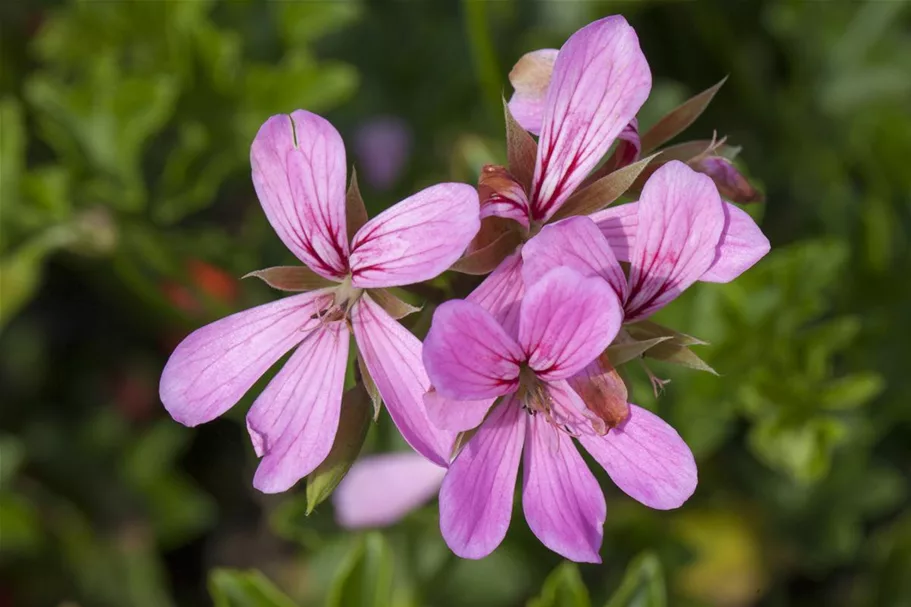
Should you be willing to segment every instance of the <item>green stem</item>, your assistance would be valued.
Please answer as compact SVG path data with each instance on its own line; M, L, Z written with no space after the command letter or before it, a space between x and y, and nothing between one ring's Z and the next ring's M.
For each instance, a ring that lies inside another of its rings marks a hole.
M499 117L502 111L501 106L502 87L487 14L487 0L463 0L465 23L469 45L478 81L487 110L494 117Z

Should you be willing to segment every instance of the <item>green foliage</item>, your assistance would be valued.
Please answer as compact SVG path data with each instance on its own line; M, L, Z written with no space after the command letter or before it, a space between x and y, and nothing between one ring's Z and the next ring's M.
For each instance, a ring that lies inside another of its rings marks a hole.
M295 603L274 586L260 571L239 571L224 569L214 569L209 576L209 589L216 607L294 607Z
M543 583L540 595L528 602L528 607L589 607L591 604L588 591L579 573L577 565L570 563L563 563L550 573Z
M647 553L639 556L630 563L620 586L607 603L606 607L666 607L666 594L662 569L660 562L655 555Z

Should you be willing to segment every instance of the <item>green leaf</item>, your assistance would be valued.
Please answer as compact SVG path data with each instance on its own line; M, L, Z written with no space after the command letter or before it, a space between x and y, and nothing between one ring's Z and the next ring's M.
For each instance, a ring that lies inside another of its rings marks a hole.
M27 304L34 295L40 283L43 261L50 252L66 243L68 236L63 230L52 228L0 259L0 329Z
M643 154L647 153L673 138L692 124L704 111L727 78L727 76L715 85L689 99L662 118L641 137L641 150Z
M616 170L612 172L573 194L560 208L554 215L552 221L557 221L564 218L580 215L589 215L606 207L615 201L630 188L645 168L658 156L659 152Z
M885 382L879 374L870 372L860 372L833 381L826 386L820 398L820 405L827 409L838 410L849 409L866 404L880 394L885 387Z
M615 343L608 347L607 354L612 366L616 368L623 364L638 357L656 345L673 338L670 336L660 336L640 341L633 341L629 343Z
M8 210L10 205L19 200L19 180L24 168L26 141L21 107L17 100L5 96L0 102L0 159L0 198L3 202L4 210Z
M7 434L2 434L0 437L0 488L5 487L15 477L25 458L25 449L21 440L14 436Z
M338 30L355 21L360 15L362 10L361 3L356 0L334 0L330 2L284 2L280 4L278 21L282 31L283 38L289 47L294 48L310 44L317 39Z
M307 478L306 498L308 516L322 502L329 497L337 485L344 477L356 459L366 438L373 409L370 397L363 385L358 385L346 392L343 398L339 424L334 443L328 456Z
M658 337L670 337L646 350L644 355L653 359L711 373L717 375L716 371L688 348L693 345L707 345L703 340L684 334L650 321L643 321L624 327L630 336L638 340L646 340Z
M260 572L256 570L243 571L227 569L215 569L210 573L208 585L215 607L296 607L295 603Z
M661 564L657 556L651 553L645 553L636 558L628 567L620 586L607 603L605 607L665 607L667 602L665 584Z
M330 589L326 603L327 607L388 607L392 601L393 585L393 555L389 546L381 534L377 532L369 532L360 539L339 569Z
M840 420L823 417L816 417L802 423L791 423L776 416L771 416L759 421L752 429L749 436L749 444L754 453L769 466L787 473L796 481L807 484L817 481L826 475L831 465L832 454L835 448L846 437L847 429Z
M527 607L589 607L591 603L587 589L580 576L576 563L564 562L552 571L545 580L540 593L538 597L532 599L528 602Z
M32 551L37 548L42 536L42 526L37 509L22 496L9 492L0 492L0 518L3 522L2 542L0 540L0 555L14 554Z

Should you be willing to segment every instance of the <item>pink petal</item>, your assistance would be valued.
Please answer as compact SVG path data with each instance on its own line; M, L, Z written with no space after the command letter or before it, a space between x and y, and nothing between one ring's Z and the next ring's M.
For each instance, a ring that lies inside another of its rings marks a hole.
M594 222L589 217L572 217L544 227L541 232L524 245L522 250L523 262L523 278L526 284L530 285L549 271L557 267L564 266L571 268L586 277L599 276L609 283L621 301L625 300L627 289L627 279L610 246Z
M606 349L616 335L623 319L620 304L612 288L601 278L585 278L568 267L555 268L529 288L522 301L519 331L519 341L527 355L529 364L541 379L548 381L567 378L578 372Z
M611 247L618 261L629 262L639 222L639 202L633 202L605 209L589 216L596 224Z
M557 380L546 383L548 394L551 399L552 410L551 415L555 423L559 426L565 426L575 435L594 434L594 424L598 420L589 410L580 396L567 380Z
M350 261L354 286L362 288L390 287L411 284L434 278L447 269L461 256L480 227L478 194L474 188L465 184L445 183L427 188L393 206L366 223L353 237Z
M735 205L724 202L725 224L713 263L699 280L711 282L730 282L751 267L770 251L770 243L758 226L747 213Z
M332 499L338 524L349 529L387 526L393 524L437 495L446 472L446 468L440 467L418 454L411 452L402 452L363 457L355 463L333 493Z
M468 296L465 300L478 304L489 312L503 327L510 336L518 337L519 303L525 291L522 275L523 263L521 253L518 251L503 260L497 268Z
M423 396L430 388L430 383L422 363L422 344L419 340L389 315L366 294L353 307L350 317L359 350L390 415L404 438L416 451L440 465L447 465L456 433L440 430L429 421L423 402Z
M310 317L333 300L331 293L317 291L289 297L234 314L194 331L179 344L167 362L160 379L160 397L166 409L175 420L187 426L195 426L215 419L236 404L261 376L279 359L307 336L320 323Z
M638 128L638 120L634 118L626 125L618 136L618 143L615 151L610 160L612 171L629 165L638 160L641 150L641 143Z
M430 420L437 428L459 432L475 428L481 423L493 404L495 399L470 400L459 400L443 397L433 389L424 396L424 403Z
M255 137L251 150L252 177L255 189L266 215L278 235L288 248L314 271L327 278L342 278L347 272L348 247L345 212L346 166L345 150L340 135L330 123L318 115L298 109L290 115L276 115L267 120Z
M519 461L525 435L526 415L515 399L511 399L495 408L455 459L444 479L440 493L440 524L443 537L454 553L463 558L478 559L488 555L503 541L510 522Z
M679 507L694 493L697 483L697 469L692 453L685 443L673 428L653 413L631 404L629 417L625 422L602 437L583 436L578 439L597 462L602 465L616 485L628 495L645 505L657 509L670 509Z
M509 80L515 91L508 104L510 112L519 124L526 130L536 135L540 132L542 124L546 97L553 71L554 64L559 53L558 49L541 49L524 54L515 65L509 75Z
M326 457L331 449L338 426L349 344L349 335L344 322L330 322L311 332L279 372L255 401L246 418L247 427L257 453L262 459L254 477L253 486L265 493L276 493L288 490L299 480L314 470Z
M524 359L523 353L513 338L509 336L489 312L477 304L464 300L451 300L440 305L434 313L432 324L424 342L424 364L434 388L443 397L461 400L479 400L497 397L515 390L519 373L519 365Z
M524 187L503 167L498 165L485 165L482 169L478 184L478 192L481 203L480 210L480 219L496 216L516 221L527 230L529 226L528 219L528 201Z
M541 414L529 419L526 430L522 498L524 514L530 528L545 546L564 557L577 562L601 563L599 554L606 515L606 503L599 484L579 454L569 435L549 424Z
M532 203L533 219L546 220L557 210L601 160L624 127L633 119L647 97L651 87L651 77L648 65L640 49L636 34L622 16L611 16L592 23L573 34L562 47L555 62L551 84L548 90L533 183Z
M633 322L648 316L671 301L709 269L714 259L725 221L724 207L711 178L694 171L682 162L671 161L658 168L644 186L638 207L639 223L630 261L630 295L625 307L627 322Z

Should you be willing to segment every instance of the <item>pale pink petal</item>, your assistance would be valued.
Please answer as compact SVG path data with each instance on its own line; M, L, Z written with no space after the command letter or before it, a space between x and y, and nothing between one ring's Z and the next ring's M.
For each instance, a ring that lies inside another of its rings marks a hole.
M585 26L570 37L561 49L555 63L551 83L548 90L533 182L532 211L534 220L545 220L552 216L601 160L624 127L633 119L647 97L651 87L651 76L647 62L640 49L636 33L622 16L611 16Z
M480 424L496 399L468 400L458 400L441 396L435 389L424 395L424 403L430 420L436 427L457 432L465 431L476 427Z
M529 365L542 380L549 381L568 378L579 371L604 351L616 335L622 321L622 312L619 301L610 286L601 278L585 278L569 268L561 267L552 270L529 288L522 301L519 331L519 342L527 355Z
M540 132L542 124L546 97L553 71L553 67L559 52L557 49L541 49L527 53L521 57L510 72L509 79L514 91L509 103L510 112L519 124L526 130L536 135Z
M735 205L724 202L725 224L716 252L714 262L699 279L703 281L724 283L731 281L751 267L770 251L770 243L758 226L747 213Z
M305 338L320 323L310 317L332 301L332 295L324 290L289 297L234 314L194 331L179 344L167 362L160 379L160 397L166 409L175 420L187 426L195 426L215 419L237 403L261 376L286 353Z
M337 524L350 529L387 526L396 523L405 516L423 505L438 494L446 469L413 452L401 452L363 457L355 463L333 493L332 498Z
M440 494L440 524L443 537L454 553L463 558L478 559L488 555L503 541L510 522L520 456L525 436L526 414L514 399L510 399L495 408L453 462L443 482Z
M552 409L550 413L554 422L558 425L568 428L572 434L578 436L584 434L594 434L594 424L598 421L586 406L583 400L567 380L555 380L547 383L547 389L551 402Z
M382 397L388 412L404 438L415 450L429 459L441 465L447 465L456 433L439 429L430 422L423 403L423 396L431 387L422 362L422 344L418 339L387 313L366 294L352 308L350 318L358 346L368 370Z
M692 453L674 429L660 418L647 410L631 404L629 419L603 437L582 436L579 440L596 461L603 466L615 484L628 495L645 505L657 509L672 509L680 506L694 493L697 483L697 469Z
M549 271L557 267L564 266L571 268L586 277L598 276L604 279L611 285L620 301L625 301L627 289L627 279L609 244L593 221L587 217L572 217L553 224L546 225L541 232L525 244L522 250L523 262L523 278L526 285L532 285Z
M338 425L350 337L344 322L330 322L311 332L252 405L246 419L247 427L258 453L262 458L254 477L253 486L265 493L275 493L287 490L312 471L325 459L332 447Z
M477 304L485 309L501 324L508 334L514 337L518 337L519 303L525 291L522 275L523 262L521 252L518 251L504 259L496 269L465 299Z
M318 274L328 278L342 278L348 271L348 247L345 212L346 164L345 151L340 135L330 123L318 115L299 109L290 115L275 115L259 129L251 149L252 176L255 189L266 215L279 237L292 252Z
M364 288L386 287L412 284L433 278L449 268L462 254L480 227L478 194L474 188L466 184L444 183L427 188L393 206L366 223L353 237L350 259L353 286Z
M479 400L497 397L516 389L519 372L519 365L524 359L523 353L513 338L506 333L489 312L477 304L464 300L452 300L442 304L435 310L431 327L425 339L423 359L426 370L436 391L444 397L462 400Z
M633 202L604 209L589 216L594 221L612 249L618 261L629 262L639 222L639 202Z
M671 161L658 168L644 186L638 206L639 222L630 261L629 298L626 304L626 321L631 322L648 316L671 301L709 269L713 262L725 222L724 206L711 179L694 171L682 162Z
M599 552L602 540L606 509L605 499L599 484L579 454L570 436L548 423L541 414L528 420L524 453L522 502L525 517L531 529L544 545L567 559L578 562L601 563Z

